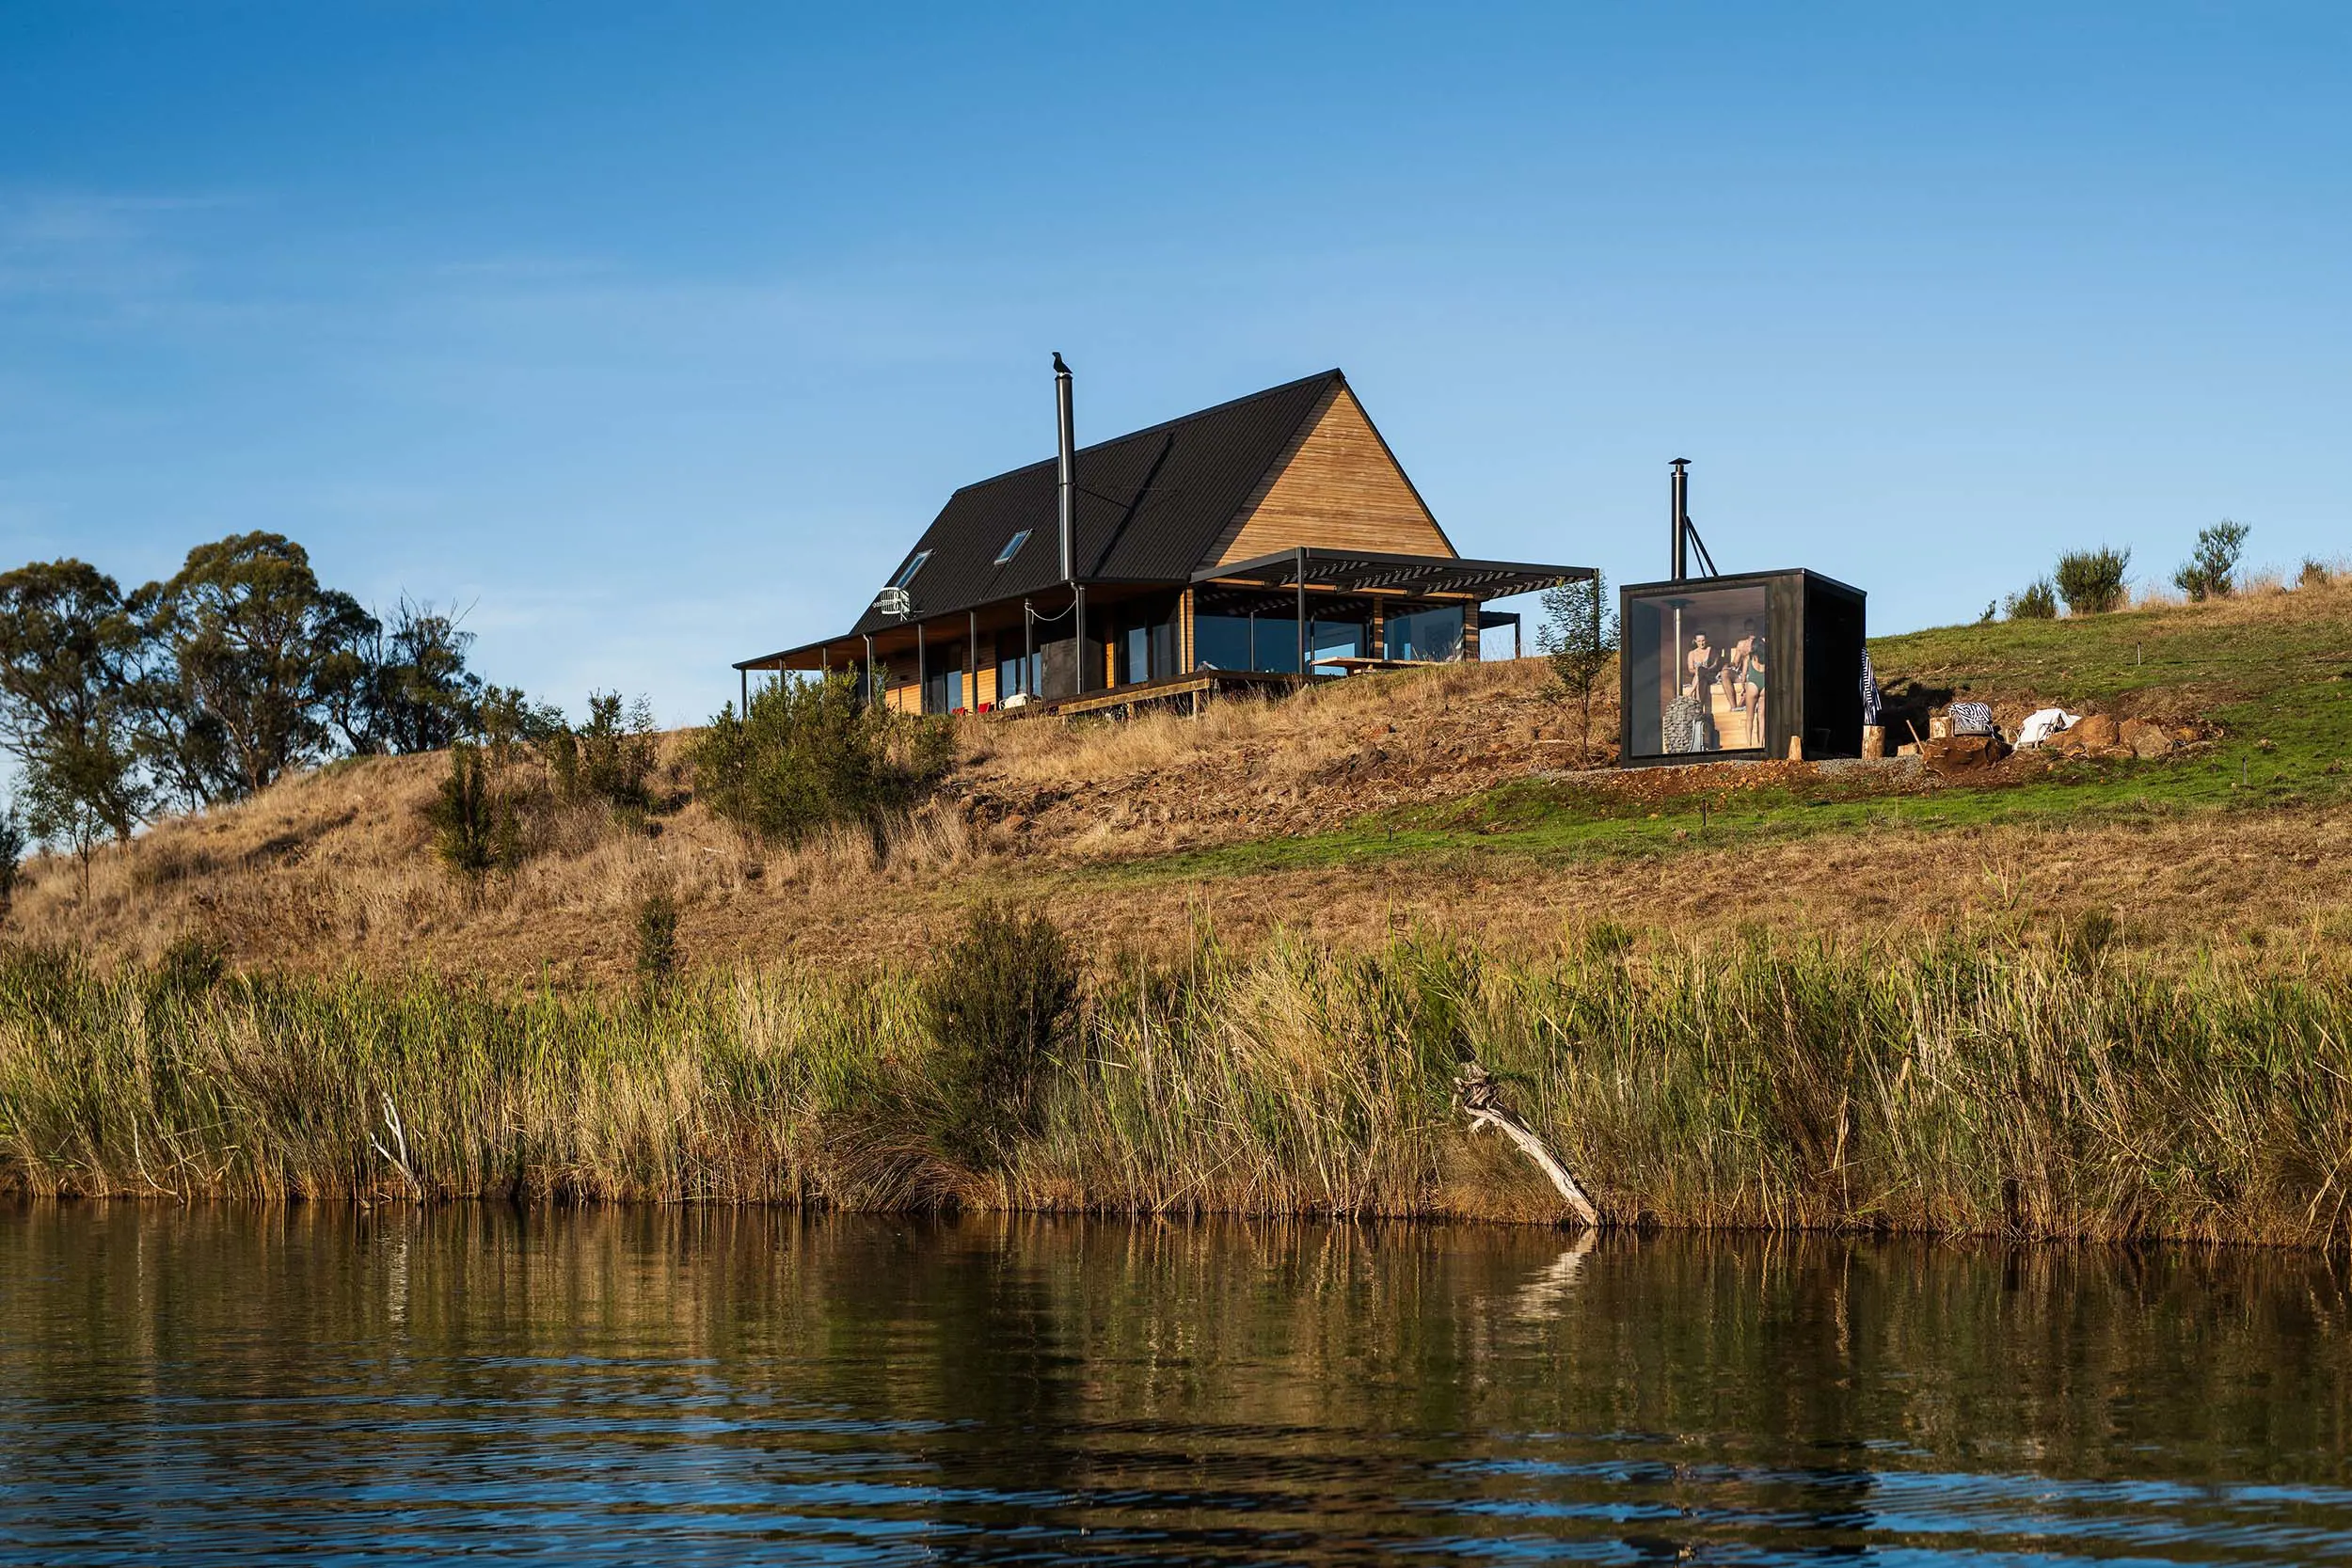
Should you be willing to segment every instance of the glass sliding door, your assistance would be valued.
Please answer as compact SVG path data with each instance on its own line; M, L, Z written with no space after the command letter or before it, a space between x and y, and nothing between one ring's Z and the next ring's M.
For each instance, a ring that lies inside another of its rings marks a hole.
M1462 657L1465 620L1462 607L1456 605L1390 614L1384 622L1384 658L1409 661L1452 661Z
M925 651L922 689L922 712L933 714L949 713L965 705L963 684L963 650L960 644L934 645Z

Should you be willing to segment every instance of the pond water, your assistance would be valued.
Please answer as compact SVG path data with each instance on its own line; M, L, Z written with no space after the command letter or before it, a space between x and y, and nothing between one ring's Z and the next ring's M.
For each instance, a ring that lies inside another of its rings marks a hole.
M251 1210L83 1204L0 1209L0 1563L558 1560L569 1563L995 1560L1773 1562L2312 1562L2352 1558L2352 1367L2344 1264L2316 1257L1661 1237L1579 1242L1534 1228L806 1218L773 1212Z

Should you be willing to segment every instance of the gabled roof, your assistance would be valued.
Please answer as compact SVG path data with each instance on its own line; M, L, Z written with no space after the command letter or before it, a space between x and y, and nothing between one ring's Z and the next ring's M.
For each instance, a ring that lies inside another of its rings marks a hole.
M1079 450L1073 466L1077 488L1074 570L1082 581L1184 582L1210 558L1221 536L1345 377L1335 369ZM1059 584L1057 460L1050 458L959 489L885 581L896 582L914 555L930 552L907 586L919 617L946 615ZM852 636L899 625L901 619L868 608L852 629ZM994 564L1007 543L1023 529L1031 534L1011 562Z

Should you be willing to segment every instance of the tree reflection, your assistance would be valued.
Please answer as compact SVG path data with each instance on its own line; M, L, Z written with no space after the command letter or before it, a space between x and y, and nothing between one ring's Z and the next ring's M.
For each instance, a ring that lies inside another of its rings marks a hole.
M1854 1556L1903 1544L1942 1552L2071 1550L2111 1537L2189 1555L2310 1557L2312 1532L2352 1532L2343 1458L2351 1384L2340 1260L2309 1255L1899 1245L1820 1239L1565 1237L1535 1228L810 1218L769 1211L247 1210L84 1204L0 1214L0 1562L259 1543L256 1552L537 1550L592 1562L698 1553L988 1560L1076 1556L1330 1560L1568 1549L1642 1560Z

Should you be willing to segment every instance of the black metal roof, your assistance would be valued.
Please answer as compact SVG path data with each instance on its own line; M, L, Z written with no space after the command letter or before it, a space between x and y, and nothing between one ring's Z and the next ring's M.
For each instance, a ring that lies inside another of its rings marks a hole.
M1227 528L1344 377L1337 368L1076 451L1074 469L1077 489L1074 569L1081 580L1182 583L1209 557ZM894 583L917 553L930 552L907 586L916 619L950 614L1059 584L1057 460L1050 458L959 489L884 581ZM852 636L894 626L907 619L868 607L850 631ZM1024 529L1031 535L1009 562L994 563L1008 542Z

